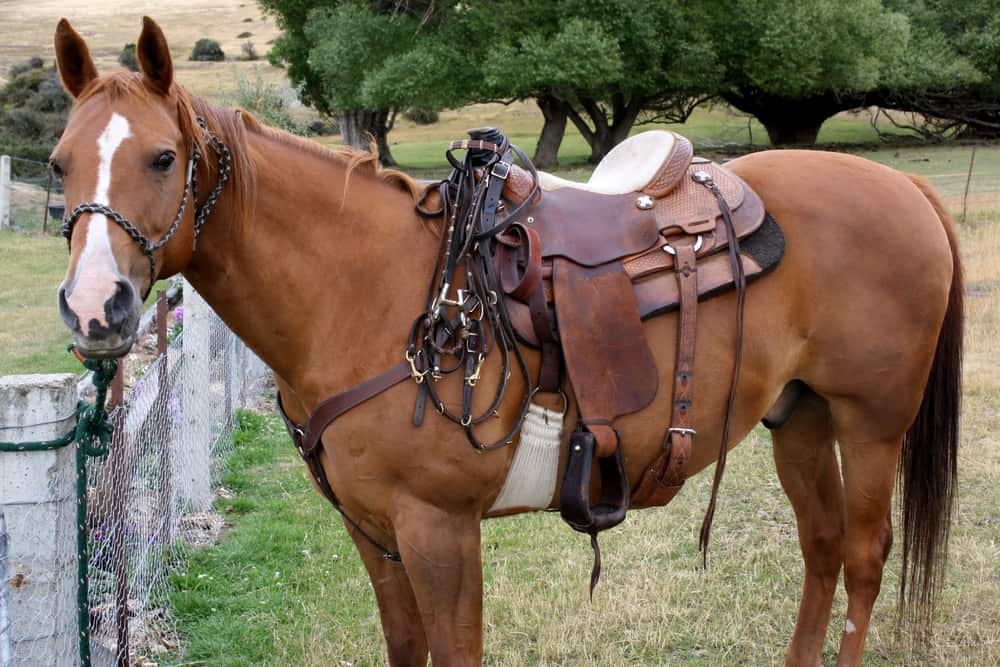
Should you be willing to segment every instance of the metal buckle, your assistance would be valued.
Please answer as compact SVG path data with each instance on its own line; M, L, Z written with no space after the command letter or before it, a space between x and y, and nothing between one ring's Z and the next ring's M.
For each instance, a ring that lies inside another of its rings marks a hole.
M417 355L413 355L407 350L404 355L405 360L410 364L411 374L416 384L421 384L423 383L428 372L428 370L420 371L417 368L415 363L416 359L422 352L418 351Z
M693 438L697 435L697 431L691 428L675 427L668 428L668 433L676 433L680 434L689 435Z
M512 167L512 164L501 160L495 163L491 171L492 175L502 180L506 180L508 177Z
M702 248L703 244L703 238L700 233L696 238L693 248L694 252L696 253ZM661 247L661 250L671 255L675 256L676 252L675 248L668 243Z

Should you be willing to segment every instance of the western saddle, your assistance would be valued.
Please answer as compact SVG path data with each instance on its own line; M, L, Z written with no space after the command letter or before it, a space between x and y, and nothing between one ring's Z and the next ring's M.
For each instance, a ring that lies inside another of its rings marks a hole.
M707 160L693 157L689 140L669 132L657 131L632 136L607 155L587 183L579 184L539 173L540 195L533 192L530 173L512 167L504 191L506 200L516 203L535 196L529 216L521 217L499 238L497 259L509 315L520 340L543 351L538 385L542 391L556 391L561 358L576 394L582 428L573 434L561 500L562 515L575 529L592 534L621 522L627 507L664 505L680 490L695 434L691 420L697 300L744 283L770 266L740 252L739 244L766 222L762 200L738 176ZM680 307L671 417L662 452L630 494L623 472L618 438L612 420L646 407L658 393L658 371L641 325L642 319ZM589 507L589 456L593 454L601 465L602 499L595 507Z

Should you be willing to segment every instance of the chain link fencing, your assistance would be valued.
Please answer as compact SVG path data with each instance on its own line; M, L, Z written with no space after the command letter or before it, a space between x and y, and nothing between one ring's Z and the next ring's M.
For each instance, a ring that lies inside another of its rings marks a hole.
M185 289L184 302L168 319L174 323L165 352L158 355L155 333L140 341L123 369L124 397L108 414L114 428L107 455L86 458L85 475L77 476L73 445L45 452L40 472L48 491L40 497L17 499L16 483L6 484L0 471L0 520L7 511L6 528L0 521L0 585L0 624L0 667L23 667L86 664L98 665L155 665L163 654L176 652L178 644L168 605L169 574L181 568L194 549L214 542L225 523L212 507L220 486L240 408L258 408L270 385L270 371L191 290ZM82 587L77 580L77 497L86 503L87 582ZM52 425L57 435L72 429L73 413ZM87 591L85 618L78 617L78 591ZM35 452L0 454L7 457L36 456ZM85 491L76 488L80 477L86 480ZM0 440L7 440L10 433L0 432Z

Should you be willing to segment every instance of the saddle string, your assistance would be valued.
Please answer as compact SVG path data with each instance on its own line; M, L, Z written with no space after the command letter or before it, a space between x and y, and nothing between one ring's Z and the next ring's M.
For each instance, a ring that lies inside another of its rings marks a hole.
M731 424L740 374L743 342L744 317L746 293L746 279L738 240L732 220L730 209L720 188L710 179L703 184L712 191L718 201L728 239L728 251L731 270L736 284L737 300L736 333L734 355L734 362L719 452L715 469L710 499L699 535L699 547L703 556L703 566L707 566L708 545L717 502L717 498L726 464L728 449L727 445L731 428Z

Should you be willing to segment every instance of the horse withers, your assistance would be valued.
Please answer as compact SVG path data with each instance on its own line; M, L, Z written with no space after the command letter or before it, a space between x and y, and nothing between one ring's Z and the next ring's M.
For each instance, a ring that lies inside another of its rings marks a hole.
M424 281L439 255L439 236L414 210L422 188L406 175L378 168L373 155L334 152L260 124L246 112L214 108L175 82L168 45L158 25L146 18L136 47L141 71L99 76L83 40L63 19L55 32L56 55L64 85L77 102L51 161L65 183L70 260L58 303L79 351L90 357L122 356L133 344L140 299L159 278L182 272L227 323L273 369L289 418L300 425L326 399L399 365L413 318L425 305ZM892 539L891 498L898 469L901 480L905 596L918 616L929 614L942 578L955 481L962 321L962 283L953 224L927 183L857 157L823 152L775 151L749 155L726 165L758 194L785 234L785 255L779 266L751 286L745 309L742 370L725 445L730 448L770 414L778 475L795 511L805 571L802 599L786 662L793 665L819 665L841 567L846 578L848 626L841 635L838 665L859 665ZM338 502L376 592L390 664L476 665L482 662L482 575L480 524L502 489L518 443L486 453L471 448L461 428L430 410L419 428L412 423L418 384L405 378L343 413L322 435L315 459ZM729 292L701 302L694 366L700 378L728 378L733 365L735 293ZM645 408L617 419L625 475L633 488L660 451L671 396L664 389ZM688 477L714 463L726 414L728 382L702 382L690 423L699 436L683 469ZM668 312L641 325L655 361L660 388L673 386L678 315ZM483 438L502 438L521 415L519 401L511 397L482 425ZM503 368L498 354L491 354L477 371L478 382L495 387ZM461 397L462 381L444 378L439 395ZM513 373L506 394L523 396L527 382ZM524 350L528 378L538 372L539 354ZM490 405L485 394L474 401L477 415Z

